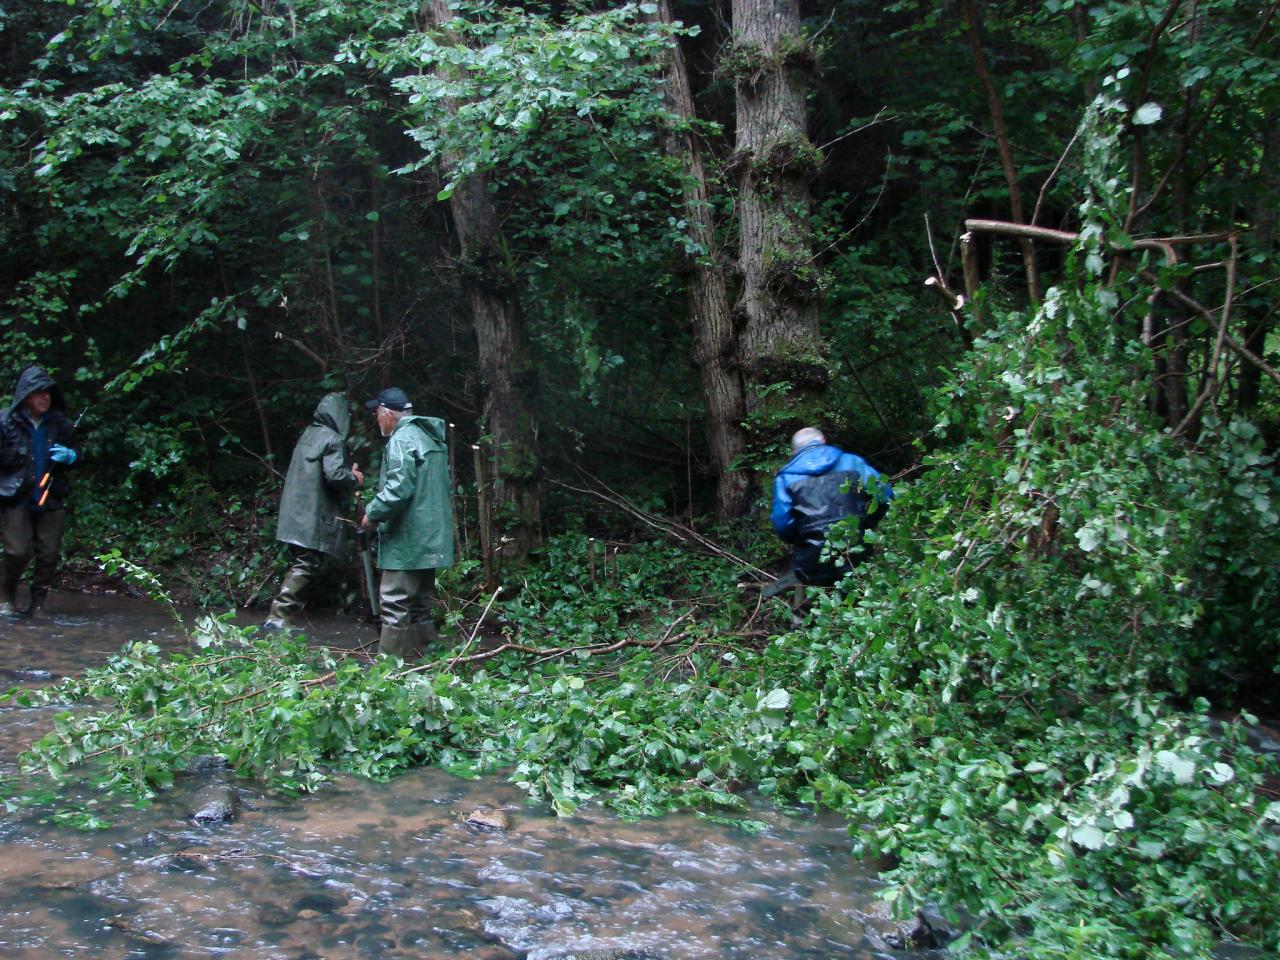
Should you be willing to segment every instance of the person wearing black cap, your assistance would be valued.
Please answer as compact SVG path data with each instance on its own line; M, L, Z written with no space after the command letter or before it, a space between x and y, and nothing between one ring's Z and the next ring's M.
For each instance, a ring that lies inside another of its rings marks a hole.
M30 615L41 617L48 593L56 580L65 521L65 499L70 488L67 473L79 457L72 443L74 426L65 414L62 392L52 377L39 366L28 366L18 377L12 405L0 415L0 536L4 547L3 574L0 586L0 615L13 616L17 611L17 592L23 573L34 555L35 562L30 589Z
M419 659L427 644L439 640L431 610L437 569L452 564L454 547L445 426L442 419L415 415L410 400L402 389L389 386L365 404L375 415L380 432L387 440L379 475L378 493L367 505L361 522L364 529L378 531L377 567L381 570L379 593L382 618L378 652L411 660Z

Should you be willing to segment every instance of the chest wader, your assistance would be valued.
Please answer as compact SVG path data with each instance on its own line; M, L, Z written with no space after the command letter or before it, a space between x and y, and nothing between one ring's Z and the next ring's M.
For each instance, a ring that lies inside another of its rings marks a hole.
M48 593L56 581L60 558L60 550L66 518L65 510L57 509L34 512L24 505L0 508L0 530L4 547L3 581L0 591L0 614L12 615L17 612L17 590L23 574L33 557L35 562L30 588L30 615L37 618L43 615Z
M306 604L302 594L318 572L325 555L319 551L290 545L290 564L283 579L277 595L271 606L269 616L262 626L267 630L283 630L295 626Z
M385 570L381 571L379 595L382 617L382 625L379 637L379 652L411 661L420 660L429 645L438 642L439 638L432 616L436 569L408 570Z

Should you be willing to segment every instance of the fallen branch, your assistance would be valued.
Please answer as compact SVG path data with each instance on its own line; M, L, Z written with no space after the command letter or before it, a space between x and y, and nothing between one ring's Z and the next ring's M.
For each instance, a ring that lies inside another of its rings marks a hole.
M770 579L777 579L773 575L736 555L700 534L692 528L658 516L638 507L597 479L589 476L579 467L579 471L590 481L598 484L604 491L576 486L551 478L551 483L573 492L595 497L619 508L637 518L648 525L681 542L696 544L713 555L718 556L758 575Z
M626 637L615 642L563 647L536 647L511 641L507 641L492 649L465 656L455 656L447 665L451 668L458 663L473 663L492 659L510 651L527 654L544 660L584 655L599 655L630 647L654 650L675 644L688 636L687 630L672 636L669 628L667 634L657 640L647 641L634 637ZM391 676L398 679L419 673L431 671L445 663L443 659L421 664Z
M1079 240L1079 233L1010 222L976 219L965 219L966 231L1044 240L1057 243L1070 244ZM1178 259L1174 244L1210 238L1178 238L1133 239L1128 247L1113 243L1109 245L1113 251L1122 252L1128 249L1142 249L1153 250L1163 253L1167 264L1176 266Z
M458 654L448 665L450 670L456 665L458 658L462 656L474 641L484 620L496 599L502 590L501 586L495 589L467 639Z

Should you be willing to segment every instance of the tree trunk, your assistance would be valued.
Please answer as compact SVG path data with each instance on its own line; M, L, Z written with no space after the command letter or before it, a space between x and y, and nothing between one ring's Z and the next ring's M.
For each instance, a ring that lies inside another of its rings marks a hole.
M537 387L536 369L532 363L518 295L518 283L486 176L477 172L459 182L450 199L450 212L459 237L461 282L473 316L483 394L482 431L490 437L494 482L492 505L496 538L494 553L507 559L520 560L541 540L541 495L540 466L536 450L537 425L532 401ZM431 15L438 26L454 16L446 0L430 0ZM446 155L445 164L454 169L462 158ZM450 101L447 108L453 112L458 106Z
M820 336L818 318L819 285L810 244L810 183L821 163L821 154L805 134L806 94L813 53L802 33L797 0L732 0L734 40L722 64L734 78L736 93L736 150L732 166L738 170L741 286L733 319L742 325L740 351L751 432L771 437L819 419L821 399L829 376L827 349Z
M693 358L699 370L705 416L704 429L716 482L715 515L723 520L744 514L749 504L749 475L740 463L747 444L743 423L746 413L746 402L724 268L715 234L706 169L701 144L690 126L696 117L691 87L682 51L674 43L667 64L667 88L670 108L679 119L680 127L665 132L665 152L681 161L684 178L684 213L690 236L700 248L697 256L690 258L688 297L693 339ZM673 21L669 0L660 0L657 18L668 24Z
M520 560L541 540L541 489L539 463L535 446L537 426L532 407L538 377L529 357L530 352L516 289L516 280L488 188L488 178L476 173L458 184L450 201L453 220L460 239L463 288L472 311L477 342L483 394L482 429L490 436L494 481L493 504L496 555Z
M987 98L1000 160L1010 194L1011 219L1017 223L1025 223L1021 192L999 97L991 78L981 41L981 18L975 0L964 0L963 4L976 71ZM1040 283L1034 245L1030 239L1020 237L1018 241L1024 267L1029 295L1032 301L1038 303L1041 297Z

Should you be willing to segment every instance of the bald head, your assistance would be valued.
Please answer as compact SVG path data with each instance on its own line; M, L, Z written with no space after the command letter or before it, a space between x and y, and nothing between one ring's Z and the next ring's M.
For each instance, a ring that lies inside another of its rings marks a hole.
M791 448L793 454L810 445L826 443L826 439L822 431L815 427L806 427L797 431L791 438Z

